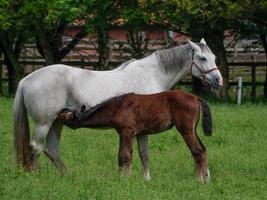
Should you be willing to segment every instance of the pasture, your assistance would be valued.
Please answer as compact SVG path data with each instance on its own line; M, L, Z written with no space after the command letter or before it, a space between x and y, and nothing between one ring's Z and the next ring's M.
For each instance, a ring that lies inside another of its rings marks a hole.
M40 160L40 170L34 174L24 172L16 168L13 160L12 143L12 109L13 99L0 98L0 199L200 199L267 199L267 121L267 109L266 104L246 104L241 106L212 103L211 107L213 115L214 129L213 136L209 137L204 136L201 127L198 128L199 135L207 149L209 160L209 167L211 175L211 181L207 184L201 184L197 181L194 170L193 160L189 151L180 135L173 129L161 134L150 136L149 140L150 158L150 169L152 180L148 182L144 181L141 170L141 165L137 152L136 143L134 148L133 173L131 177L118 177L117 155L118 145L118 135L112 130L104 130L81 129L74 131L67 128L63 129L60 151L63 159L68 168L68 173L62 177L49 160L42 154Z

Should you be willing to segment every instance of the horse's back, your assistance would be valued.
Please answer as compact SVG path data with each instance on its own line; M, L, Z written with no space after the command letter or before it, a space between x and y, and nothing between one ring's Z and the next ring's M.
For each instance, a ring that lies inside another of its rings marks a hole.
M67 105L67 99L71 82L73 81L72 74L79 73L79 69L71 67L64 65L59 64L45 67L35 71L24 78L20 83L22 86L24 100L27 111L33 118L36 122L40 122L51 121L51 118L55 118L57 112Z

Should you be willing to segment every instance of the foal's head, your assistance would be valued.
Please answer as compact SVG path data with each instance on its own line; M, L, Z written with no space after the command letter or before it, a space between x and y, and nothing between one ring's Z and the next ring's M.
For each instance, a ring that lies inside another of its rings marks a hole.
M61 123L72 128L82 127L91 126L88 124L90 124L92 120L97 121L107 122L107 121L111 120L112 117L114 113L120 107L121 103L126 95L128 95L129 94L126 94L122 95L113 97L86 110L85 104L81 107L80 111L76 110L73 110L66 108L60 111L57 117L57 120Z
M83 105L80 110L81 111L76 110L72 110L67 108L62 109L58 114L57 119L59 122L70 127L74 127L76 124L81 118L82 113L85 111L86 107L87 106Z

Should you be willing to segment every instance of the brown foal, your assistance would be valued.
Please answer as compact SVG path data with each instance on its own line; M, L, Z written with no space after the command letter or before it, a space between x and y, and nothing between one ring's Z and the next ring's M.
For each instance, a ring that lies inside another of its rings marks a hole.
M87 110L83 107L81 111L67 109L63 109L58 115L58 120L67 126L74 129L82 127L97 128L114 128L118 133L120 138L118 159L119 169L131 173L132 165L132 157L134 136L137 136L137 140L139 147L139 154L143 168L145 178L150 179L148 167L148 158L147 147L143 146L141 138L143 134L152 134L162 132L175 126L182 136L190 150L194 159L196 168L196 174L199 181L204 182L208 181L210 177L209 172L207 155L205 147L196 133L196 127L198 123L201 110L203 114L202 121L203 128L205 135L212 135L212 124L211 113L208 104L203 100L197 97L179 90L174 90L155 94L147 95L134 94L132 93L112 98Z

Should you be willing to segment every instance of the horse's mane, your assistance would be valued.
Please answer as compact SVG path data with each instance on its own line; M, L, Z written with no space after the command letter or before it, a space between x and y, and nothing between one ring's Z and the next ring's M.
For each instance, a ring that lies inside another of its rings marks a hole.
M137 59L132 59L127 61L126 61L122 63L117 67L121 69L122 69L126 67L127 66L129 66L127 65L134 61Z
M158 50L152 54L147 57L154 55L158 58L160 63L160 67L167 73L172 73L174 70L177 71L177 68L181 69L187 61L191 59L192 55L192 48L187 42L172 48ZM202 51L211 52L211 51L208 46L205 45L201 43L196 43L201 49ZM118 68L123 69L128 66L131 62L135 61L137 59L132 59L130 60L125 62L121 64Z
M134 94L132 93L126 93L126 94L115 96L108 99L92 107L85 111L83 111L87 113L86 114L87 117L95 113L96 112L102 111L105 107L106 106L115 101L116 104L121 104L121 103L125 96L129 95L130 94Z
M172 70L177 70L177 67L182 68L187 60L191 58L191 55L192 49L189 44L185 44L183 45L182 45L168 49L160 50L156 51L155 53L159 60L162 68L168 73L174 71Z
M155 53L159 60L162 68L164 69L166 73L170 73L177 69L177 67L181 69L184 65L186 61L190 60L192 56L192 49L190 45L186 43L179 46L174 47L169 49L165 49L156 51ZM211 51L208 46L205 45L201 43L196 43L201 49L202 51L211 52Z

